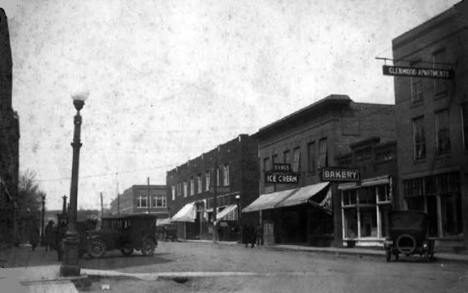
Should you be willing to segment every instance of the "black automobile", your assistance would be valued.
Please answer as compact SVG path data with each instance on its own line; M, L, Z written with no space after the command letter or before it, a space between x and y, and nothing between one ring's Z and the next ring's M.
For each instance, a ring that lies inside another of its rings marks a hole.
M87 253L93 258L100 258L104 256L106 251L115 250L120 250L124 256L130 256L135 250L140 251L146 256L152 256L158 243L157 242L156 226L157 216L149 214L136 214L111 217L103 217L100 230L86 231L87 243Z
M391 211L389 214L389 238L386 239L384 243L384 247L386 251L386 260L391 262L392 254L398 261L400 253L407 256L419 254L422 257L427 261L434 260L434 240L428 238L428 217L426 213L421 211Z

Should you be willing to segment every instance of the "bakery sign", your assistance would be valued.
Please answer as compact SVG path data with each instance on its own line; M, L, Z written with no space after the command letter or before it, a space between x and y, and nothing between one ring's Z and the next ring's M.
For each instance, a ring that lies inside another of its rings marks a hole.
M454 75L454 71L450 69L425 68L415 67L394 66L390 66L384 65L383 68L383 74L392 76L413 77L427 78L446 79L453 79Z
M322 182L323 181L348 182L355 182L360 181L360 174L358 169L336 168L323 168L320 173Z

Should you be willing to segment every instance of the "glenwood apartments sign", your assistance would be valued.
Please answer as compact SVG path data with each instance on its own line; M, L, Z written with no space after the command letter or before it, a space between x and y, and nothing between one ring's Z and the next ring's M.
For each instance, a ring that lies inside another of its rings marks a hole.
M360 181L360 174L358 169L336 168L323 168L320 174L322 181L348 182L353 182Z
M266 183L283 184L295 184L299 183L299 176L300 174L292 172L291 164L273 164L273 168L272 172L268 173L265 174L265 179Z
M393 66L389 66L385 65L383 67L383 74L392 76L415 77L427 78L446 79L453 79L454 75L454 71L450 69L425 68L415 67Z

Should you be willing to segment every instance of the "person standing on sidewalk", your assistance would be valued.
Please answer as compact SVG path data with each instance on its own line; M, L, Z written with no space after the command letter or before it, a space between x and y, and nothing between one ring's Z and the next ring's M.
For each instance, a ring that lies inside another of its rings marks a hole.
M263 226L260 224L259 224L256 229L256 242L257 246L263 245Z
M54 221L50 220L47 225L45 229L45 234L44 243L46 247L45 250L48 251L48 250L52 251L55 243L55 236L54 225Z

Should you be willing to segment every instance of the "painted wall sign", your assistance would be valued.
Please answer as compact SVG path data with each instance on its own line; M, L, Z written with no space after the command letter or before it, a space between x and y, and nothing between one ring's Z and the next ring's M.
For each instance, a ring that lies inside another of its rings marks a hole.
M321 172L321 177L322 181L334 181L343 182L356 181L360 181L360 174L358 169L332 168L324 168Z
M291 164L279 164L275 163L274 165L273 163L273 171L276 172L290 172L292 171Z
M391 66L383 65L383 75L397 76L416 77L426 78L449 79L453 79L454 75L454 71L450 69L425 68L408 67L400 66Z

